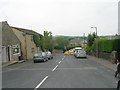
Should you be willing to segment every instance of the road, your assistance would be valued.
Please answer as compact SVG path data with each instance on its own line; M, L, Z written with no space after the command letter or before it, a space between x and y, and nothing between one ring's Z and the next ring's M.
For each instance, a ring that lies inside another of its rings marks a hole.
M46 62L39 63L35 63L35 65L31 60L23 63L13 65L3 68L3 80L2 82L3 88L34 88L35 90L38 88L116 88L116 83L117 79L114 78L114 71L94 61L89 58L85 59L81 58L77 59L73 56L64 56L64 54L54 54L54 58L53 59Z

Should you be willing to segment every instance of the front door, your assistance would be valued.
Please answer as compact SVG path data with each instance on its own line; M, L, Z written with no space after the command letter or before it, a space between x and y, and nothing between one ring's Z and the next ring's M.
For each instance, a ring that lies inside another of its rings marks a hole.
M11 47L9 46L7 50L8 50L8 61L11 61Z

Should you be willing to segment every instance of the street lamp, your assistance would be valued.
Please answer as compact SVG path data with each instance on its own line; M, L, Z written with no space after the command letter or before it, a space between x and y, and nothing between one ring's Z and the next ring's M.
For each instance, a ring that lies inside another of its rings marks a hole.
M83 33L83 37L84 41L83 44L85 49L85 33Z
M95 28L96 30L96 38L97 36L97 27L92 27L90 28Z
M91 27L91 29L95 28L96 32L96 55L98 58L98 46L97 35L97 27Z

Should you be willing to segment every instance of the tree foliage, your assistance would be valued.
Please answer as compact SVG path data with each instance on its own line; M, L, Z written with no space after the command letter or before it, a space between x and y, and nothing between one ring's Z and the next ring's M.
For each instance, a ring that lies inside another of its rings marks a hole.
M36 46L41 48L42 51L43 49L43 43L42 45L43 41L43 36L38 34L34 34L33 37L34 42Z
M69 40L66 38L62 36L59 36L55 38L55 49L65 50L68 44Z
M53 40L52 33L47 31L44 31L43 42L43 46L44 50L48 50L52 52L53 48Z
M38 34L34 35L33 34L33 39L35 44L36 44L37 47L40 47L41 41L40 43L40 38Z
M88 35L87 42L88 42L88 46L91 47L92 46L94 42L96 37L95 32L93 33Z

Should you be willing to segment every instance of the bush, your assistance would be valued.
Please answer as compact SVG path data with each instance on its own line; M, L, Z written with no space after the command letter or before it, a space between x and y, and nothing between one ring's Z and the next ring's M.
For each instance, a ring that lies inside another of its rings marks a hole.
M87 46L85 48L86 53L89 54L90 54L92 50L91 47Z
M120 39L115 39L113 43L113 50L116 51L120 53Z
M110 40L106 39L99 39L97 40L96 40L92 46L92 50L95 51L96 51L96 48L98 47L98 51L100 52L104 52L111 53L113 51L115 51L120 52L120 39L114 39ZM97 46L97 45L98 45L98 46Z

